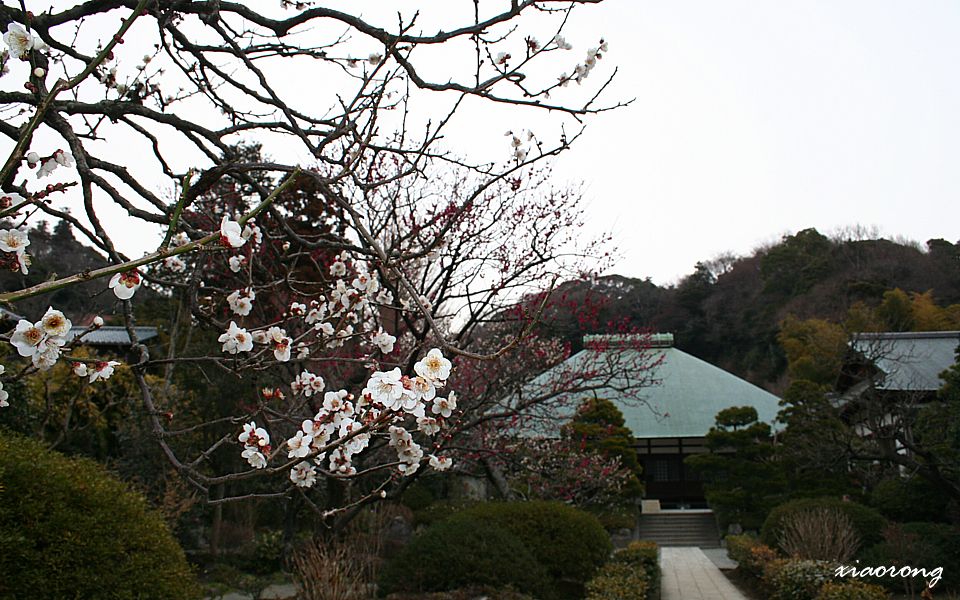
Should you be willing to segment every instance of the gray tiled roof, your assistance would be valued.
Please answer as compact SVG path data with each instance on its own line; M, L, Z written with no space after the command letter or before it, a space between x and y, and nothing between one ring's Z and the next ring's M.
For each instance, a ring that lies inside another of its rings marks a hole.
M83 326L74 326L66 336L68 342L82 335L82 343L97 346L129 346L131 342L127 329L122 326L104 326L85 333L91 328ZM133 327L137 337L140 343L158 336L157 327Z
M945 331L943 332L908 332L860 333L851 343L852 347L874 363L882 372L882 378L877 383L877 388L893 391L931 391L939 389L942 385L939 375L956 361L956 351L960 341L960 331Z
M626 423L636 438L702 437L714 426L717 413L724 409L737 406L751 406L756 409L760 420L773 425L779 410L778 397L724 370L672 346L672 335L658 334L653 339L653 347L644 351L660 362L652 373L653 385L626 392L622 390L631 386L631 372L624 371L610 382L610 386L590 393L579 393L574 400L595 396L613 401L623 413ZM639 350L618 347L616 343L604 351L583 350L527 384L525 394L536 393L536 389L549 389L554 382L571 372L589 372L596 369L597 360L608 366L611 353L618 353L618 360L627 365L634 365L639 358ZM602 336L590 336L585 342L603 340Z

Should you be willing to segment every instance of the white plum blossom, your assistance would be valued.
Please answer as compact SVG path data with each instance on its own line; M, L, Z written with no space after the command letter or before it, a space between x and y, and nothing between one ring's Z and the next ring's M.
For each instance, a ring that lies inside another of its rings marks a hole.
M231 271L235 273L239 272L246 261L245 257L237 255L233 255L228 260L228 265Z
M16 254L18 265L21 273L25 275L28 274L28 268L30 264L30 256L24 252L20 252Z
M346 399L349 395L346 390L339 390L337 391L329 391L324 394L323 408L329 413L343 412L349 414L353 414L353 405Z
M290 315L297 316L304 316L306 313L306 305L301 303L293 302L290 307L289 311Z
M307 488L312 487L316 481L316 471L315 467L306 462L300 462L291 469L290 474L290 480L297 486Z
M569 43L567 42L563 36L558 35L553 38L553 42L556 44L557 48L565 50L570 50L574 47Z
M383 372L377 371L371 377L363 393L365 394L369 393L373 401L384 405L388 410L394 408L401 399L404 392L404 386L401 379L402 375L399 368L395 368L388 372Z
M311 435L305 434L302 430L297 432L295 436L287 440L288 454L288 458L292 458L297 457L302 458L307 456L310 452L313 439Z
M316 393L322 392L325 388L325 383L322 377L314 374L309 371L305 370L296 377L294 381L290 384L292 391L296 394L302 394L309 397Z
M60 311L49 307L41 320L39 325L46 335L53 337L65 337L72 327L71 321Z
M371 340L374 345L376 345L383 354L389 354L393 351L395 343L397 339L396 337L380 329L377 333Z
M457 402L455 393L451 392L448 398L444 398L438 397L434 399L431 411L432 413L440 415L445 418L449 418L452 414L452 411L457 408Z
M352 464L351 457L341 446L330 452L329 463L329 470L336 474L344 476L356 475L356 469Z
M275 326L267 329L267 339L273 350L275 358L279 361L286 362L290 360L291 354L291 345L294 340L287 336L285 330Z
M43 162L37 170L37 178L43 178L52 174L56 170L59 165L55 158L51 157Z
M413 441L411 434L403 428L392 426L389 429L389 445L394 447L397 450L399 463L398 469L403 475L408 476L416 472L423 457L423 452L419 445Z
M414 369L417 374L432 381L445 381L449 376L451 368L451 362L443 356L439 349L433 347L423 359L414 365Z
M304 360L310 357L310 349L308 345L302 341L297 344L297 360Z
M4 383L0 382L0 408L8 407L9 405L8 400L10 394L3 389L3 384ZM4 373L5 369L5 365L0 365L0 376Z
M418 376L410 380L410 388L416 395L420 399L427 401L432 400L436 395L436 387L433 381L421 376Z
M335 277L343 277L346 273L346 265L338 259L330 267L330 274Z
M170 256L164 259L164 266L175 272L181 272L185 271L187 266L185 262L178 256Z
M310 325L312 325L323 319L326 313L326 306L321 304L322 305L312 306L305 316L305 322Z
M93 369L90 369L89 382L93 383L99 380L107 380L113 375L115 367L120 365L122 363L115 361L101 361L96 363Z
M328 322L320 323L316 328L325 335L329 337L335 335L335 330L332 324Z
M122 300L130 300L142 283L140 273L136 268L132 270L115 274L111 279L109 283L109 288L112 289L116 297Z
M244 245L247 241L242 235L241 225L236 221L231 220L228 216L224 215L221 221L220 229L221 241L227 245L234 248L238 248Z
M40 327L26 320L21 319L18 323L14 332L11 337L10 343L16 347L19 354L24 357L31 357L47 336Z
M434 455L430 455L429 459L429 463L432 468L438 471L445 471L449 469L452 465L452 460L448 457L438 457Z
M379 287L379 283L376 278L365 272L361 271L357 275L351 284L356 290L366 294L372 294L378 291Z
M236 290L227 296L227 301L231 310L236 314L240 316L246 316L250 314L256 294L252 289L248 288L243 290Z
M391 304L392 300L392 295L388 289L382 288L376 295L374 300L378 303L387 305Z
M257 426L255 420L243 425L243 432L238 436L238 440L247 446L252 446L262 448L270 448L270 436L266 430Z
M30 241L27 233L18 229L10 229L8 230L0 230L0 250L6 252L23 253L26 247L30 245Z
M75 162L74 156L69 152L65 151L61 149L59 149L53 154L53 158L58 165L66 167L70 167L74 166Z
M245 240L253 240L254 245L260 245L262 242L262 231L256 224L253 219L250 219L245 226L240 236Z
M81 362L74 362L72 366L73 373L78 377L82 378L89 376L89 370L86 364Z
M104 321L102 317L98 315L94 317L93 322L93 326L98 328L103 326L104 325Z
M438 420L432 417L422 416L417 419L418 429L426 435L432 436L440 431L440 426Z
M233 321L231 321L227 331L217 339L223 344L222 351L232 354L236 354L240 352L250 352L253 348L253 338L246 329L240 327Z
M8 47L12 56L25 60L30 52L35 46L36 42L34 37L29 33L18 23L14 22L10 22L7 29L7 33L3 37L4 41Z
M241 454L242 458L246 459L250 465L252 467L256 469L264 469L267 465L267 461L264 455L256 448L252 446L247 446Z

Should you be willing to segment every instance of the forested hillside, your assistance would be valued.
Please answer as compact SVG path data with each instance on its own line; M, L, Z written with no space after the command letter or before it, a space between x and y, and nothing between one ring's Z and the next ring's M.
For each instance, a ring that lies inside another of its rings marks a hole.
M775 391L781 391L786 362L776 337L781 323L788 315L803 319L815 317L840 322L857 302L873 308L881 303L885 292L898 288L908 295L928 293L925 298L943 306L960 303L960 245L936 238L921 245L878 239L831 238L808 228L745 257L726 257L698 263L694 271L674 286L658 286L649 281L613 275L584 282L569 282L559 287L547 316L547 330L578 345L581 334L641 327L675 334L677 347Z

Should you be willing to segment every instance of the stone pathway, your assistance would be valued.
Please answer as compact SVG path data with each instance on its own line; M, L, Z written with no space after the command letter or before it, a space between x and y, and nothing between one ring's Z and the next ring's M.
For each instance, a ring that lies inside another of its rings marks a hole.
M746 600L745 596L738 591L702 551L695 547L662 547L660 561L662 572L662 593L661 600Z

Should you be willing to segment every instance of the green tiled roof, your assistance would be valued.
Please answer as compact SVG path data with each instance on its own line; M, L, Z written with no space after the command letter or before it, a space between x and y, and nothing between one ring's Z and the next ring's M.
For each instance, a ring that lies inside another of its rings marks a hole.
M760 420L773 425L779 408L778 397L728 372L672 346L672 335L659 334L653 338L653 347L643 352L660 361L651 373L646 373L644 377L654 379L651 385L638 388L626 369L602 388L588 393L578 392L575 399L595 396L613 401L624 414L626 424L637 438L703 437L715 423L716 414L723 409L736 406L751 406L756 409ZM603 350L586 349L572 356L566 361L542 374L528 384L529 389L548 388L557 380L565 378L565 373L593 371L598 360L608 365L612 360L629 366L643 359L638 350L621 347L623 338L591 336L584 343L611 341L610 346ZM632 386L633 390L623 391Z

